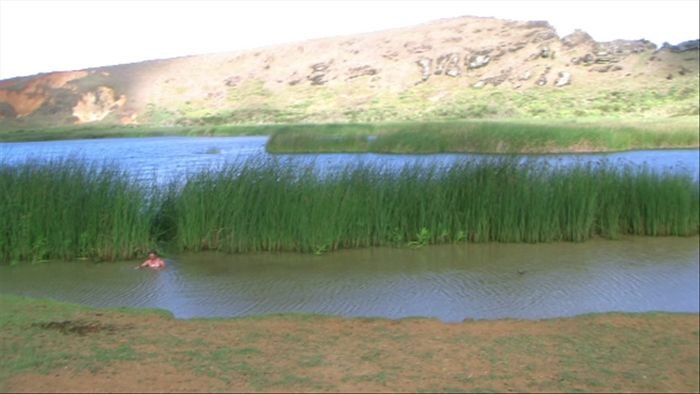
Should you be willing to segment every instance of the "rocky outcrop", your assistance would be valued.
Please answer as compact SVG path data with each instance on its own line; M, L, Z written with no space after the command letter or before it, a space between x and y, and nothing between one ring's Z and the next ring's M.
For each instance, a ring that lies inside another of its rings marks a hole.
M542 46L538 48L538 49L535 53L531 54L526 60L531 61L539 59L554 59L556 53L547 46Z
M83 94L73 109L73 115L76 119L76 123L88 123L102 120L111 113L117 110L126 103L126 95L116 96L114 90L105 86L100 86L94 91Z
M438 57L435 63L435 69L434 74L437 75L443 74L453 77L459 76L461 72L459 64L460 62L460 57L461 57L459 53L448 53L450 54L445 54Z
M489 64L491 57L485 54L476 54L464 59L468 69L475 69L483 67Z
M416 62L421 69L421 82L425 82L426 81L430 78L432 69L432 65L433 61L431 58L422 58L417 61Z
M558 73L558 78L555 83L556 88L557 87L562 87L570 84L571 82L571 74L568 72L563 71Z
M577 57L575 57L570 60L571 64L578 65L583 65L587 66L592 64L596 61L596 57L590 53L588 53L583 56Z
M622 67L618 65L608 64L607 65L603 65L591 67L588 71L591 72L598 72L603 73L611 71L619 71L623 69Z
M537 80L536 83L537 86L546 86L548 81L547 76L551 69L549 66L545 68L545 69L540 75Z
M483 87L487 85L491 85L495 87L500 85L507 80L510 76L512 72L512 67L507 69L501 70L499 74L494 76L482 79L473 85L474 88L479 88Z
M365 76L372 76L377 74L378 70L368 65L364 65L357 67L353 67L348 70L348 76L345 80L349 80Z
M700 50L700 39L695 40L691 40L682 42L677 45L672 45L667 42L663 43L659 50L666 50L677 53L681 52L692 51Z
M428 44L418 43L414 42L410 41L412 42L405 42L404 47L409 53L414 54L419 54L430 51L432 48L432 46Z
M311 81L311 85L325 85L328 81L326 77L327 72L331 65L332 65L333 61L332 61L322 62L316 63L311 65L312 72L307 76L307 80Z
M591 36L587 33L581 30L577 29L574 32L562 38L561 41L562 45L566 48L569 49L580 46L586 44L594 44L595 42Z
M242 80L240 76L233 76L226 78L224 81L224 85L228 87L236 87L241 81Z
M610 65L623 61L626 57L648 51L654 50L657 47L652 43L646 40L638 40L634 41L624 40L617 40L612 42L600 43L594 43L591 45L592 51L581 56L572 57L569 64L586 66L597 65L605 65L592 68L591 70L601 72L616 71L622 68ZM579 33L577 36L567 41L569 46L575 46L574 42L589 42L587 38L582 35L586 33Z

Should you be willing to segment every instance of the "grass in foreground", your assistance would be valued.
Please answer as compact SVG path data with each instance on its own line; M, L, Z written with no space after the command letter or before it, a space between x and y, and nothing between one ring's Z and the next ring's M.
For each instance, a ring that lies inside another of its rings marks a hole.
M0 262L30 260L90 258L94 260L128 259L140 256L157 243L167 243L179 251L217 250L231 253L265 251L297 251L317 254L339 249L378 246L415 246L455 242L527 242L582 241L598 236L614 238L620 235L675 236L697 235L700 224L700 193L697 181L687 174L661 174L642 169L581 165L565 169L505 160L459 162L446 167L414 165L391 171L375 166L353 166L323 176L308 168L293 168L279 162L249 162L231 165L220 170L197 173L180 183L172 183L156 190L147 188L110 166L98 167L75 161L34 162L0 167L0 254Z
M217 391L370 392L695 392L699 391L699 323L698 314L609 314L540 321L468 321L455 325L427 319L384 320L380 319L348 319L303 315L289 315L223 320L178 321L158 311L106 310L12 296L0 297L0 392L213 392Z

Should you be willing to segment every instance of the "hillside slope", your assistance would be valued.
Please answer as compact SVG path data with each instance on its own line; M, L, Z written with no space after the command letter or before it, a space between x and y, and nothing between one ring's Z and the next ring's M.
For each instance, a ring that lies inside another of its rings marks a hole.
M432 22L413 27L351 36L328 38L245 51L177 58L67 72L57 72L0 81L0 128L39 127L91 123L112 124L193 125L253 123L368 121L482 118L586 118L609 117L653 118L699 114L699 73L698 40L658 49L646 40L597 42L581 30L561 38L546 21L525 22L473 17L463 17Z

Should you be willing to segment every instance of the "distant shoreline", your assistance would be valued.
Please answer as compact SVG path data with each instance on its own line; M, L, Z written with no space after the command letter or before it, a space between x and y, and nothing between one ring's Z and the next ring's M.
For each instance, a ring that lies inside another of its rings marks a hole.
M103 138L129 138L171 136L205 137L210 136L270 136L267 147L268 153L361 153L365 152L407 154L464 153L544 154L617 152L635 150L664 149L684 149L700 147L700 137L698 133L698 116L638 121L607 120L585 121L566 120L548 121L516 120L475 120L357 123L264 124L182 127L87 125L70 127L0 130L0 142L20 142Z

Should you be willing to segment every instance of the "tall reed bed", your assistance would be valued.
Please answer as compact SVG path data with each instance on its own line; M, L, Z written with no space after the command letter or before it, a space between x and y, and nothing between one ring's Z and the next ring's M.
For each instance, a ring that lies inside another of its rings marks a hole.
M358 165L322 173L312 167L291 167L279 162L245 162L195 174L154 190L136 182L115 166L98 166L77 161L65 160L0 166L0 261L89 258L96 260L128 259L140 256L159 242L180 251L216 250L225 252L286 251L321 253L338 249L385 245L408 246L454 242L525 242L582 241L595 236L614 238L623 235L698 235L700 195L698 181L689 175L656 173L651 171L602 165L580 165L564 169L510 160L473 161L440 166L410 165L397 169Z
M688 175L660 174L645 170L618 169L604 165L557 169L531 163L523 165L513 160L493 160L484 162L466 162L445 167L412 165L396 171L374 166L353 166L330 174L320 175L311 168L290 168L277 163L248 163L193 175L178 188L171 187L167 200L171 202L167 215L171 219L172 233L177 249L189 251L216 250L227 252L275 251L323 252L337 249L385 245L415 245L467 241L527 242L582 241L597 236L612 238L622 235L692 235L698 233L700 200L697 181Z
M155 202L157 198L148 197L146 190L129 179L128 175L112 166L99 166L76 160L54 160L29 162L16 165L0 164L0 261L8 262L24 260L33 261L48 259L74 259L83 257L98 260L128 259L144 253L154 242L152 226L156 210Z

